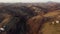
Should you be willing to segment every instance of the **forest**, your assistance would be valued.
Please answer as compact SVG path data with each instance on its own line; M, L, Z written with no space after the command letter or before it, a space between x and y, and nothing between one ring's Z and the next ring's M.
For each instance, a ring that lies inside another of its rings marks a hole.
M60 34L60 3L52 2L49 2L45 3L0 3L0 34Z

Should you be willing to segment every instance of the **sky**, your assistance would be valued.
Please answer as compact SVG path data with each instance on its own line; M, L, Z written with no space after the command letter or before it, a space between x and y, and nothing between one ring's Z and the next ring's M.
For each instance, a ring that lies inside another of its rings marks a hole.
M60 0L0 0L0 2L9 3L15 3L19 2L26 3L33 3L44 2L52 1L56 2L60 2Z

